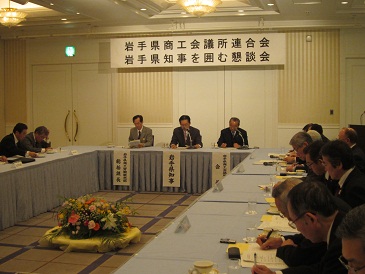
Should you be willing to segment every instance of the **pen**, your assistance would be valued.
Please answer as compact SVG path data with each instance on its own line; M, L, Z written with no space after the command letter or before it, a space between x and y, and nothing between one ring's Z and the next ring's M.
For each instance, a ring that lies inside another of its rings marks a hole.
M273 229L271 229L268 234L266 238L267 241L273 232Z
M261 239L262 243L265 243L269 238L273 232L274 229L271 229L268 233L266 237L266 239L262 239L262 241Z
M257 255L258 254L254 253L254 266L258 265L257 264Z

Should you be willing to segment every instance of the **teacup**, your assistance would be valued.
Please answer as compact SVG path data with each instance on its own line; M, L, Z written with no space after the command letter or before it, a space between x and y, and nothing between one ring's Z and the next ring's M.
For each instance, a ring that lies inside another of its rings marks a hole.
M214 263L214 262L207 260L204 260L200 261L195 261L194 264L194 269L198 271L198 273L203 274L207 274L213 269Z

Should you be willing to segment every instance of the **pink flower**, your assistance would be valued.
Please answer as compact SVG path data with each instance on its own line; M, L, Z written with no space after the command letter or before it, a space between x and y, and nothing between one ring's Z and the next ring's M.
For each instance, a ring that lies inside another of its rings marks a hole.
M89 208L90 211L92 212L96 210L96 206L94 205L90 205Z
M72 224L73 225L75 225L78 220L79 220L80 216L78 214L72 213L68 220L68 222Z
M93 220L89 221L88 226L88 227L90 230L95 228L96 224Z

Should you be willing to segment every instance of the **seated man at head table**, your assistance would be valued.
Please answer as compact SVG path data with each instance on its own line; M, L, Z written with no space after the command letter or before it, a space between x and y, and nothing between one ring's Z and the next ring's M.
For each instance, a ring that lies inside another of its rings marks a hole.
M365 174L363 173L354 165L353 154L349 146L344 142L340 140L335 140L327 143L322 147L321 151L322 159L326 172L328 172L330 179L338 181L336 186L335 195L343 200L353 208L365 203Z
M239 148L245 145L248 146L248 139L247 132L243 129L239 127L240 125L240 121L237 117L232 117L229 121L229 127L222 130L219 139L217 143L219 147L226 148L226 147L230 147Z
M143 125L143 116L141 115L135 115L132 120L135 126L136 127L131 128L130 130L129 141L138 140L140 140L140 143L138 145L139 148L152 146L153 140L152 129L148 128Z
M29 133L20 141L19 146L21 149L38 153L45 153L48 148L44 148L42 147L42 143L46 137L47 128L44 126L38 126L34 131Z
M340 258L340 260L346 270L350 273L362 273L361 270L365 269L365 205L361 205L353 209L347 214L337 230L337 236L342 239L342 255Z
M311 137L308 133L304 132L300 132L296 133L291 139L289 143L293 148L293 149L296 153L296 157L292 163L292 165L287 166L287 171L294 171L297 169L301 169L308 170L306 166L305 165L305 155L303 152L304 148L313 142L312 138ZM284 158L284 160L288 162L286 163L291 163L291 158Z
M33 158L38 157L36 153L31 151L27 151L19 147L19 142L24 139L27 133L27 129L28 129L27 125L23 123L18 123L13 127L13 132L3 138L0 143L0 155L2 155L6 157L11 157L17 155L35 157Z
M338 139L345 142L351 149L353 153L355 165L363 172L365 172L365 155L363 151L357 144L358 136L356 131L352 128L342 128L339 133L338 135Z
M338 238L335 233L344 216L338 209L334 200L334 197L322 183L318 182L306 182L297 185L291 189L288 195L288 202L287 206L288 212L288 217L290 226L295 227L302 233L304 237L308 239L313 243L317 243L326 242L326 250L324 254L321 258L320 262L312 264L303 264L298 266L286 268L279 271L273 271L263 265L256 265L252 267L252 273L263 274L307 274L311 273L332 274L344 274L348 272L342 265L338 259L341 254L341 239Z
M186 147L186 146L195 148L199 148L203 147L202 140L199 129L190 126L191 122L190 116L186 115L182 115L179 119L180 127L178 127L174 129L172 138L170 143L170 147L174 149L178 147L176 146L182 147Z

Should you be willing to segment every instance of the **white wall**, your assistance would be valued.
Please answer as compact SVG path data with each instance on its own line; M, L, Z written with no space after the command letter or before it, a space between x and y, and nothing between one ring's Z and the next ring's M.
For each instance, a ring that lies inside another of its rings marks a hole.
M152 124L145 120L145 125L153 129L155 137L155 144L163 142L169 142L171 137L173 128L178 126L178 119L180 115L187 114L191 116L193 125L200 129L203 136L203 141L206 147L218 139L220 130L228 125L228 119L232 116L240 117L242 127L248 131L250 145L264 147L289 147L288 143L293 134L302 129L303 124L283 125L278 124L277 117L278 88L277 71L275 67L245 68L230 68L216 67L207 69L175 69L173 75L173 124ZM32 64L73 63L82 63L100 61L109 61L109 40L85 39L39 39L27 41L28 50L27 55L29 68ZM323 125L325 135L331 139L336 138L339 130L342 126L346 126L346 108L351 107L346 101L346 59L351 58L364 58L365 30L349 30L341 30L341 120L339 125ZM116 132L113 142L117 145L126 145L130 127L134 124L128 125L114 125ZM77 58L71 59L64 57L64 45L76 45ZM112 119L116 122L115 111L118 106L114 99L114 112ZM27 81L27 90L31 93L31 81ZM118 89L116 80L112 88L114 92ZM31 108L28 113L31 115Z

